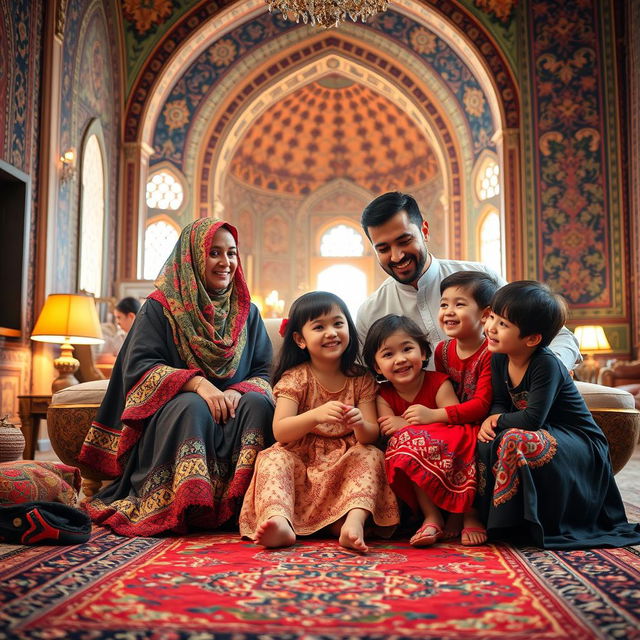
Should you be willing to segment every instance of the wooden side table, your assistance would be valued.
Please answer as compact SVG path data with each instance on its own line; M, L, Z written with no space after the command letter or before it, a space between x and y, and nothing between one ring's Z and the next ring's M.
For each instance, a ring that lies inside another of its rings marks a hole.
M25 439L24 459L34 460L37 437L41 418L46 418L48 407L51 401L51 395L19 395L19 414L21 426Z

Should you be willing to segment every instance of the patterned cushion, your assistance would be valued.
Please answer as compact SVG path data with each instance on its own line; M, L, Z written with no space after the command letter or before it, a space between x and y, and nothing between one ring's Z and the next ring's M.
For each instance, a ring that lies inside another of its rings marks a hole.
M16 504L36 501L59 502L69 505L75 505L81 484L81 477L78 469L61 463L25 460L10 462L0 463L0 504Z

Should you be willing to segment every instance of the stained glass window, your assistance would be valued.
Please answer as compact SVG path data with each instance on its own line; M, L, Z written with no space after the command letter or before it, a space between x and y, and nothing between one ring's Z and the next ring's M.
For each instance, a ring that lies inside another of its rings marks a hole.
M148 207L153 209L172 210L177 210L181 205L184 198L184 194L182 184L170 173L166 171L161 171L154 174L147 183L146 194L146 202Z
M500 194L500 189L499 178L500 170L499 165L494 161L492 160L484 163L478 175L476 187L478 196L481 201L489 199Z

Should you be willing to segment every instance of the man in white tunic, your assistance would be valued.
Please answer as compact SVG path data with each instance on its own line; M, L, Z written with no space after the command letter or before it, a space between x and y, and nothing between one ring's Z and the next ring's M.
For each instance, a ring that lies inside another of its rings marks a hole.
M432 349L446 336L438 324L438 314L440 302L440 284L445 277L455 272L465 270L477 270L489 273L501 284L507 284L505 280L482 263L439 259L429 253L427 245L429 238L429 226L420 213L417 203L412 196L398 192L389 192L374 199L364 210L361 219L362 227L373 246L381 267L390 277L359 307L356 323L361 346L372 323L387 314L392 313L408 316L423 328ZM570 331L565 326L549 346L570 371L581 358L577 342ZM433 359L429 366L433 369Z

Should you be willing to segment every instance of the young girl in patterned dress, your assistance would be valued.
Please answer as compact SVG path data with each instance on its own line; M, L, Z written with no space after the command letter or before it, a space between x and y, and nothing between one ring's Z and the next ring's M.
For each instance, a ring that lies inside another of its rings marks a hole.
M465 428L470 446L475 448L478 426L488 415L492 400L491 377L491 357L484 332L484 323L490 312L490 302L500 285L494 277L486 273L477 271L459 271L445 278L440 285L441 298L438 320L448 338L436 346L434 358L436 370L448 374L460 403L440 409L431 410L428 415L431 421L460 425L475 425L477 428ZM457 512L449 513L445 523L443 538L448 539L461 535L461 542L465 545L483 544L487 538L486 531L477 514L477 510L470 505L463 513Z
M443 536L443 511L462 513L471 508L475 493L476 482L475 463L475 437L477 430L471 425L451 425L442 420L435 422L431 412L459 403L452 385L445 373L424 370L430 355L430 348L423 333L415 323L407 317L390 314L374 322L367 335L363 351L364 360L371 369L386 379L380 386L377 401L378 415L382 433L391 437L386 450L385 463L389 482L394 492L416 512L422 512L423 522L409 542L414 546L430 546Z
M613 547L640 544L640 526L627 523L622 501L612 473L606 438L594 421L569 373L547 346L565 322L565 303L544 285L534 281L519 281L505 286L496 293L491 304L492 310L485 327L492 356L491 366L494 397L490 415L481 426L477 451L479 472L478 503L490 536L517 541L548 549L577 549L600 546Z
M337 536L342 546L365 552L364 525L369 516L379 527L394 527L399 521L397 502L386 480L383 453L373 445L379 438L379 428L376 421L375 382L365 369L356 364L358 349L357 333L344 302L335 295L324 292L312 292L302 296L293 303L284 333L284 342L274 376L276 404L273 427L276 444L258 454L254 476L245 497L240 517L240 533L269 548L293 545L297 535L308 535L327 527Z

